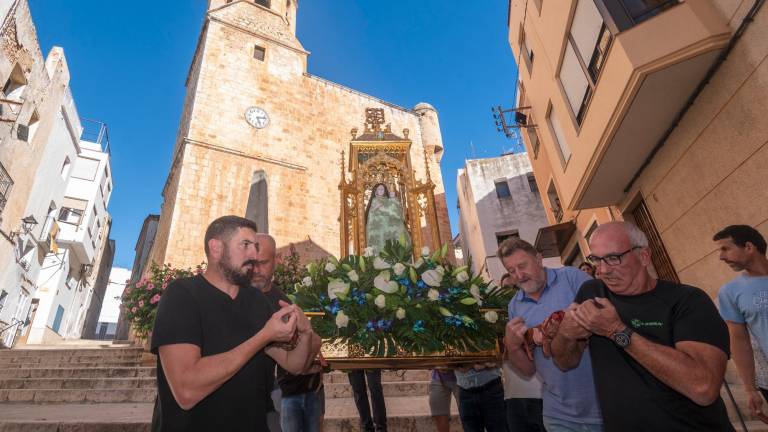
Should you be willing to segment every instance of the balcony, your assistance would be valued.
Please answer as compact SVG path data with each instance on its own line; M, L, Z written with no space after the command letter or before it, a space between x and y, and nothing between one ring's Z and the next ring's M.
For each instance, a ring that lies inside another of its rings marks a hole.
M584 112L578 114L579 141L592 151L570 170L579 182L571 196L565 197L570 208L581 209L614 205L624 198L626 190L655 148L675 122L729 41L731 33L723 17L708 0L668 1L613 1L596 1L606 27L613 35L598 78L595 82ZM566 87L569 81L560 77Z

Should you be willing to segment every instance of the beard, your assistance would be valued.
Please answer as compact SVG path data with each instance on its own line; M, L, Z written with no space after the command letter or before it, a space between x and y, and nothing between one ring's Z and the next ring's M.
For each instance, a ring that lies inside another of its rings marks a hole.
M228 282L241 286L249 286L251 282L251 278L253 271L253 261L249 260L241 264L239 268L233 265L232 262L231 257L225 248L221 261L217 264L219 269Z
M252 274L250 281L250 287L263 291L269 286L271 282L271 278L268 278L260 275Z
M518 282L518 286L527 294L534 294L540 291L543 286L538 282L532 279L530 279L524 282Z

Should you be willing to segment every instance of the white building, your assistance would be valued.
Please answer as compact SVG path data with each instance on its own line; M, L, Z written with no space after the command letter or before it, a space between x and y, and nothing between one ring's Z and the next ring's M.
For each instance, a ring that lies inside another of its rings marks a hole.
M463 257L467 264L471 261L473 270L498 283L501 276L506 272L496 254L499 244L506 238L515 236L534 244L540 228L548 225L545 212L527 154L506 154L499 157L473 160L466 160L464 168L458 170L457 188L459 211L460 240L463 245ZM544 265L551 267L561 267L559 258L545 258Z
M37 290L33 296L33 307L30 313L31 325L26 343L37 344L63 339L76 339L80 337L102 255L102 251L107 243L111 218L107 211L112 189L108 134L104 123L87 121L80 143L81 152L73 163L62 204L57 213L59 252L47 255L37 281Z
M28 194L16 198L24 201L24 226L10 236L14 250L12 256L0 261L0 330L18 323L0 335L3 344L8 346L23 328L30 309L36 282L47 254L58 252L55 240L58 229L56 217L63 203L66 185L70 177L71 167L80 152L79 139L81 132L81 125L70 89L66 87L60 98L48 99L46 104L55 104L55 108L41 106L39 112L51 113L45 121L45 130L32 131L41 144L40 157L34 170ZM56 47L51 50L46 60L46 69L51 70L66 66L63 49Z
M121 297L128 281L131 277L131 270L123 268L112 268L109 276L109 280L104 297L103 302L96 329L96 339L111 339L115 336L120 313Z

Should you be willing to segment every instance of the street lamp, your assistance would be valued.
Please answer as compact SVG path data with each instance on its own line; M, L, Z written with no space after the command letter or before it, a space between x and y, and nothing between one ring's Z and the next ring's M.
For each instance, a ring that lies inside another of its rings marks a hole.
M22 230L25 234L29 234L32 230L38 223L33 215L29 215L29 216L23 218L22 221Z

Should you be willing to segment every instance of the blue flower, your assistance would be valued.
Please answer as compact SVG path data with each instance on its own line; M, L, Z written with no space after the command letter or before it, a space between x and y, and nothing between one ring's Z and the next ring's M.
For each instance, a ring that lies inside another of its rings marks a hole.
M417 286L422 289L424 289L426 287L426 283L422 280L420 280L417 282Z
M411 285L411 281L407 278L404 277L404 278L399 279L398 282L402 285L406 287L410 287Z
M413 326L412 328L413 332L418 333L423 333L425 330L423 326L423 324L424 324L422 320L417 320Z
M366 329L370 331L373 331L375 329L375 325L373 321L369 321L366 326Z

